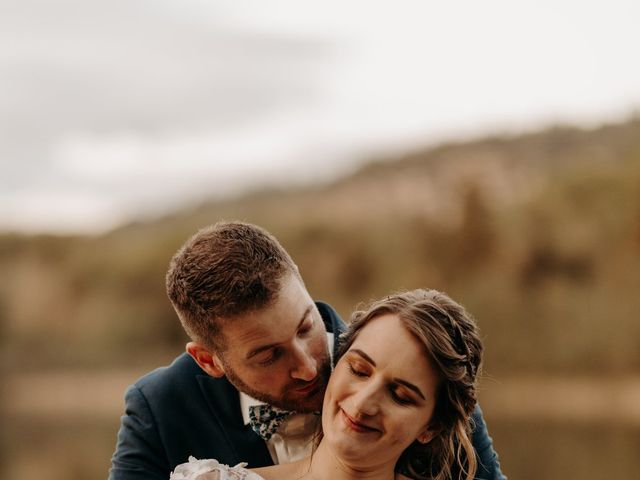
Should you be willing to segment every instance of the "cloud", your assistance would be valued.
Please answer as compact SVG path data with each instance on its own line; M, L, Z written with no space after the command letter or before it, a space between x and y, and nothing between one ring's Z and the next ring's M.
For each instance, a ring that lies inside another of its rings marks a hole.
M273 36L226 28L221 14L217 21L208 24L191 22L185 17L174 18L151 2L131 1L95 2L71 1L53 2L41 1L15 2L7 15L0 15L0 103L0 126L8 151L0 152L3 164L18 154L28 140L32 145L24 155L18 155L22 161L46 162L46 151L57 136L80 130L95 133L121 131L160 132L175 129L197 128L203 124L224 128L246 122L292 104L299 105L321 101L321 90L315 83L321 79L318 71L332 62L332 45L322 39Z
M536 127L551 122L594 122L623 116L640 104L640 64L632 60L640 34L634 23L640 10L637 2L615 0L605 5L580 2L511 2L492 0L478 4L443 3L437 5L419 1L377 2L329 0L316 4L286 0L234 2L199 0L114 0L106 3L81 0L5 0L0 9L0 197L7 206L0 210L0 225L29 229L71 225L76 229L86 221L88 229L105 228L125 218L264 183L311 180L330 177L381 151L408 149L451 137Z

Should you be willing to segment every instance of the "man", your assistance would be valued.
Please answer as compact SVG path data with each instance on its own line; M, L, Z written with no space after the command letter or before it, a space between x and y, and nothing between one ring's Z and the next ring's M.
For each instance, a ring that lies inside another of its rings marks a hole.
M231 466L243 461L254 467L293 461L309 454L325 389L331 372L331 352L336 355L337 337L344 329L344 323L329 305L311 300L293 260L274 237L257 226L238 222L216 224L197 233L173 257L166 278L168 295L190 340L183 354L169 366L151 372L129 387L125 396L126 405L109 476L109 480L167 480L174 467L192 455L198 458L213 458ZM477 425L472 439L481 464L476 478L503 478L479 408L474 416Z

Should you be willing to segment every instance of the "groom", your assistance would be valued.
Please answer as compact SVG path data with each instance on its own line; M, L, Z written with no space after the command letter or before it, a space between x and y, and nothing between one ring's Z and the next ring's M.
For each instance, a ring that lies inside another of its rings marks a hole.
M116 449L108 480L167 480L171 471L191 455L197 458L214 458L229 466L245 461L251 467L290 462L309 455L323 397L337 349L337 337L346 327L337 314L328 304L312 300L292 259L275 238L260 227L240 222L222 222L202 230L185 243L172 259L166 278L167 293L190 340L184 352L172 364L149 373L127 389ZM479 407L473 415L476 425L472 440L480 461L476 479L503 479L497 459Z

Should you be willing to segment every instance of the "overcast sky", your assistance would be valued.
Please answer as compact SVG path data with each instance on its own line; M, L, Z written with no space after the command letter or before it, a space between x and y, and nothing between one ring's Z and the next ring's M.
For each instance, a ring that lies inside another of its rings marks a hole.
M0 229L39 232L100 232L138 216L153 215L210 197L266 183L318 180L346 172L377 153L408 149L449 139L494 132L529 130L560 122L590 125L624 118L640 108L640 64L637 60L640 43L640 1L587 1L350 1L298 2L294 1L126 0L93 1L87 0L0 0Z

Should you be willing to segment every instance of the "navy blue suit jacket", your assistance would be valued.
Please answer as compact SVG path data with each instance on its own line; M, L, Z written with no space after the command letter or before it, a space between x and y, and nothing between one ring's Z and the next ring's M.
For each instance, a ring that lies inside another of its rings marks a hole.
M250 468L273 464L265 442L244 423L240 409L238 390L224 377L216 378L207 375L188 354L184 353L175 359L170 366L157 369L143 377L127 389L125 396L125 413L121 420L121 425L109 475L109 480L168 480L169 474L178 464L186 462L190 454L199 458L214 458L224 464L233 465L242 462L248 462ZM477 426L473 436L473 441L480 461L485 467L480 469L476 479L502 479L496 456L479 408L474 415ZM346 327L336 312L328 304L316 302L328 332L339 335ZM334 346L334 358L337 358L338 340Z

